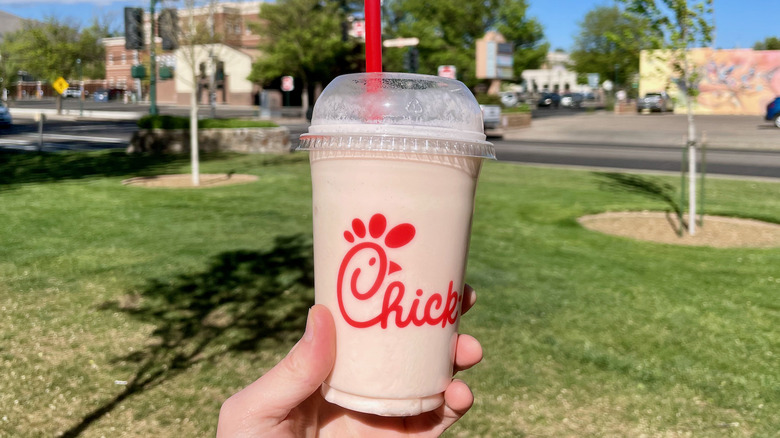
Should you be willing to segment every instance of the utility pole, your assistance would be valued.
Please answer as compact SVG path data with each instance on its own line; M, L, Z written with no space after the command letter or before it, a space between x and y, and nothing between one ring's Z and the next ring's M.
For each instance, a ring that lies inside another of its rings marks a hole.
M216 83L215 79L216 71L216 64L214 60L214 52L213 54L214 46L215 24L214 10L215 6L213 2L209 6L209 29L210 33L209 50L209 93L210 115L211 118L216 118L216 89L215 91Z
M79 116L83 118L83 105L85 97L85 91L83 78L82 71L81 59L79 57L76 61L78 69L79 79L80 83L79 106Z
M142 100L142 85L140 78L135 78L136 101L136 102L140 103ZM134 65L140 64L140 56L138 50L134 50Z
M150 0L150 22L151 26L150 37L150 91L149 95L150 101L150 109L149 111L151 115L158 115L158 109L156 103L156 79L157 75L156 62L156 42L155 19L155 5L160 0Z

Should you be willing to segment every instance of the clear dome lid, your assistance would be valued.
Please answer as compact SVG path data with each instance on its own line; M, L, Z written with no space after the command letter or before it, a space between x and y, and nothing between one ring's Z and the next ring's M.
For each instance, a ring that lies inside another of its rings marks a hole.
M314 106L311 124L308 133L301 136L300 150L336 149L427 153L495 158L493 145L485 140L481 108L470 91L461 81L435 76L401 73L361 73L339 76L326 87Z

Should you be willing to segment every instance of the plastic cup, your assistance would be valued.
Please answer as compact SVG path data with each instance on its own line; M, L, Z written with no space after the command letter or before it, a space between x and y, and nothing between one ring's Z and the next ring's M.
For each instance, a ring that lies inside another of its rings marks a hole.
M336 321L337 353L334 369L322 387L322 394L329 401L352 410L387 416L409 416L432 410L443 404L443 393L452 377L476 185L484 158L495 158L492 144L485 141L481 110L471 92L459 81L433 76L398 73L367 73L339 76L327 86L315 105L309 132L301 136L300 150L309 150L312 175L315 301L328 307Z

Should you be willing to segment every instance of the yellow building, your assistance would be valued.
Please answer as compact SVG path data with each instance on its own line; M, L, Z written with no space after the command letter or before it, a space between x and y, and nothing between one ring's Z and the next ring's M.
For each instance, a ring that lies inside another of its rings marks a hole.
M697 48L688 51L688 60L698 76L698 95L694 97L693 106L695 114L748 115L763 115L767 104L780 94L780 51L757 51L750 49L717 50L708 48ZM675 80L678 76L671 67L667 51L642 51L640 57L640 70L639 93L641 97L646 92L667 91L675 100L675 112L685 112L685 95L678 88Z

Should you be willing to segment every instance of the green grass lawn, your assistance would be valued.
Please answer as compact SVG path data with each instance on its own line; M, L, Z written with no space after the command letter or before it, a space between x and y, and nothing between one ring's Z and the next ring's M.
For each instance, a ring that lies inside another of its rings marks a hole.
M300 335L312 300L310 182L307 156L208 156L201 163L203 173L231 172L257 174L258 183L202 189L148 189L120 185L121 180L132 176L187 172L187 158L135 157L106 152L93 154L0 155L0 437L79 436L92 437L213 436L221 401L259 376L283 356ZM604 179L588 171L556 170L487 162L478 192L468 276L479 295L478 305L463 319L461 328L483 341L485 361L461 375L473 388L477 404L448 436L499 437L774 437L780 426L780 249L717 249L656 244L593 233L576 224L578 216L606 211L668 208L666 203L605 187ZM731 215L780 222L780 183L710 179L707 183L708 214ZM676 185L679 178L657 178Z

